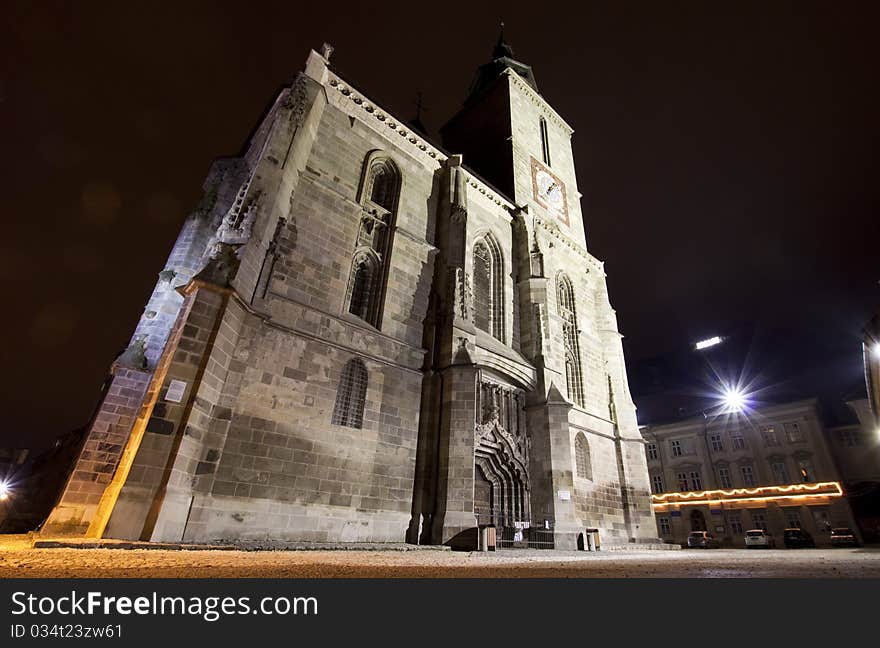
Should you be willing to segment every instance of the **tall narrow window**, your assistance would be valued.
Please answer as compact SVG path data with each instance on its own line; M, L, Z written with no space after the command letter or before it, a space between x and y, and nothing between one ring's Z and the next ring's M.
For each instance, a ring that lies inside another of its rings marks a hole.
M811 461L807 458L797 458L798 476L801 482L811 482L815 480Z
M346 301L348 311L374 326L380 328L385 291L401 184L401 175L396 164L388 157L378 152L373 152L366 158L359 195L359 199L362 209L349 280Z
M592 479L592 471L589 444L583 433L578 433L575 440L575 457L576 473L578 477L585 479Z
M658 517L658 528L661 535L666 536L671 535L671 530L670 519L667 517Z
M474 322L476 327L490 334L500 341L504 342L504 307L503 264L499 246L491 235L486 235L474 244L473 253L473 284L474 306Z
M663 492L663 480L662 475L656 474L651 477L652 493L658 494Z
M355 258L352 271L352 284L348 311L366 321L370 321L374 319L372 311L377 304L373 298L376 269L376 262L367 254L362 254Z
M732 512L727 514L727 518L728 526L732 535L742 535L743 531L741 516L740 512Z
M584 404L584 397L576 311L574 292L570 279L564 274L560 274L557 279L557 306L559 315L562 322L565 359L566 380L569 400L582 408Z
M542 152L543 161L547 166L551 165L549 140L546 120L542 117L540 117L540 129Z
M784 460L773 460L771 463L771 469L776 483L782 485L787 484L789 480L787 468Z
M387 164L383 163L376 165L372 168L372 182L370 194L370 201L390 212L393 210L399 182L396 171L391 165Z
M367 371L363 362L358 359L352 359L347 362L342 371L337 391L335 404L331 424L361 429L363 425L363 418L365 406L367 383Z

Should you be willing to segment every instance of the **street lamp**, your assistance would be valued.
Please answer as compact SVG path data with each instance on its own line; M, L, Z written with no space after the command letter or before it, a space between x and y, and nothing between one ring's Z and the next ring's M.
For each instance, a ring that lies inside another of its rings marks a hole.
M0 481L0 501L4 501L8 499L9 495L9 491L10 491L8 483L5 481Z
M721 396L722 403L728 413L740 413L744 411L747 405L747 396L737 387L726 386L723 390Z

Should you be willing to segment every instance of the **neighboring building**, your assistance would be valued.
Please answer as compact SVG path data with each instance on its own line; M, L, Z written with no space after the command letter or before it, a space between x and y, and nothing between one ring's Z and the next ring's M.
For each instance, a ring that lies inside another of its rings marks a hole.
M603 263L588 253L571 145L572 130L539 93L533 72L499 39L490 62L480 67L463 108L441 130L445 151L366 96L329 66L330 46L309 55L305 71L278 95L240 158L218 160L209 172L202 204L186 221L126 352L115 361L107 390L62 497L43 531L166 541L247 540L414 542L475 548L478 525L495 524L504 543L573 549L586 528L598 529L602 544L657 542L644 451L627 382L620 333L608 296Z
M54 506L66 481L81 446L85 429L81 428L58 437L49 449L37 452L28 449L0 450L0 480L5 481L9 489L7 498L0 502L0 531L7 533L25 533L39 529Z
M642 427L658 529L662 539L682 544L691 530L708 530L728 546L744 547L743 532L760 527L775 536L780 547L784 528L800 527L809 532L818 544L828 544L830 528L838 526L857 528L842 486L843 480L832 455L818 411L818 401L811 399L784 404L761 407L747 413L693 418L669 424Z
M880 542L880 436L877 431L874 417L868 399L860 399L847 402L856 419L852 424L837 426L828 429L829 444L842 476L843 486L865 541L870 542Z

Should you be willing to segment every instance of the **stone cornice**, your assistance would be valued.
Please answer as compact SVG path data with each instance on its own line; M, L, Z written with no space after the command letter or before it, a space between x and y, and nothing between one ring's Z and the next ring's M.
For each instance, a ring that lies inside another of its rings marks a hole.
M341 102L344 106L347 101L350 110L366 122L375 120L376 124L384 124L389 133L397 132L403 147L408 143L414 156L423 156L442 164L449 155L432 144L425 138L365 96L340 77L330 72L328 76L328 84L338 95L345 99Z
M604 274L604 264L593 256L580 244L562 232L560 228L553 221L549 221L536 214L535 219L536 225L540 225L546 232L554 237L584 259L593 269Z
M387 128L387 132L397 132L403 147L407 142L414 157L423 157L423 163L430 164L428 159L444 164L450 155L420 134L415 132L402 121L370 100L339 76L331 72L328 75L329 96L335 95L340 98L338 102L331 101L331 105L341 108L346 107L351 115L360 118L365 124L373 123L377 132L383 132L377 125L384 124ZM463 165L468 184L489 200L509 212L516 208L513 203L489 185L472 171Z
M370 352L358 347L350 346L331 340L310 331L284 324L275 319L272 313L256 309L251 306L236 293L232 293L236 302L248 313L258 318L266 325L286 332L313 340L332 347L350 352L389 366L414 373L423 374L419 366L410 366ZM423 356L427 351L390 336L366 324L361 324L305 304L287 296L269 289L266 293L279 301L294 305L306 312L312 312L331 318L347 327L359 330L366 334L381 338L393 346L413 354L414 358Z

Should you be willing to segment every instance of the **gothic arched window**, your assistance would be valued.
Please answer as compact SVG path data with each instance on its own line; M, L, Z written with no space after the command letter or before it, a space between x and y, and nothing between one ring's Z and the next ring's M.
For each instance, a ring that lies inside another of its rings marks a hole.
M551 166L549 139L547 125L546 121L542 115L539 121L543 161L547 166Z
M370 168L370 189L369 196L370 201L390 212L394 209L400 182L399 175L396 168L390 160L384 159L373 163Z
M486 235L478 240L474 245L473 252L473 270L474 322L477 327L503 342L504 338L504 307L503 262L498 244L491 235Z
M376 320L378 305L376 285L378 270L378 263L372 255L361 253L355 257L352 267L349 292L349 312L372 324Z
M348 311L376 327L380 328L392 243L401 186L401 175L396 164L390 158L374 151L366 158L359 196L362 210L346 299Z
M569 400L582 408L584 405L583 380L578 335L577 318L573 286L567 275L561 272L557 279L557 305L559 317L562 320L566 381Z
M578 433L575 439L575 464L577 477L590 480L592 479L592 470L589 444L583 433Z
M367 371L363 362L359 359L351 359L344 366L339 382L334 409L331 420L332 424L360 429L363 425L363 417L365 406L367 383Z

